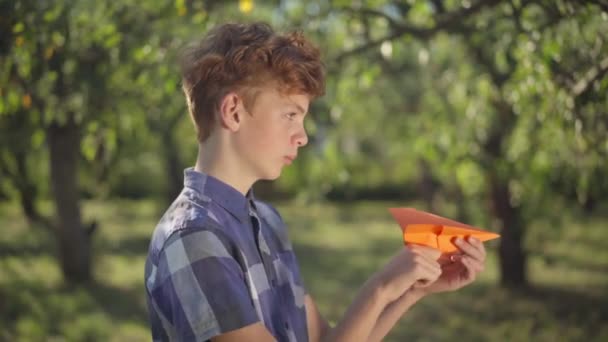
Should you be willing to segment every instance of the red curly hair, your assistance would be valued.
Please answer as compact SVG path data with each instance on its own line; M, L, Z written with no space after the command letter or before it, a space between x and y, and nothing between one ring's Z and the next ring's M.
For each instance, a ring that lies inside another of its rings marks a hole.
M263 22L251 24L225 24L215 28L200 42L184 51L181 62L182 87L186 97L190 114L196 128L199 142L206 140L210 134L215 122L223 97L228 93L234 91L243 97L245 106L249 110L256 97L250 91L258 86L273 83L277 85L280 92L287 94L306 94L313 99L323 95L325 91L325 74L319 50L305 38L301 32L293 32L282 35L275 33L271 27Z

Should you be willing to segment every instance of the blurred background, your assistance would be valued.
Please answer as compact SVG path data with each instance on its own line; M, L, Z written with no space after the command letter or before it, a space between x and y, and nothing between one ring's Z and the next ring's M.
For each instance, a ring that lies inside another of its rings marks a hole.
M608 0L484 0L234 1L204 0L40 1L0 0L0 341L150 341L143 285L143 269L151 232L163 211L182 188L183 169L194 164L197 144L180 88L176 56L186 44L199 39L213 26L228 21L266 21L279 31L299 29L321 47L328 72L327 95L312 104L307 126L311 142L278 181L256 184L256 194L277 206L289 227L308 290L329 320L336 323L363 282L402 246L400 230L386 209L392 206L412 206L501 233L502 238L487 244L489 265L476 283L460 291L422 300L401 320L386 340L452 341L456 338L469 341L608 341Z

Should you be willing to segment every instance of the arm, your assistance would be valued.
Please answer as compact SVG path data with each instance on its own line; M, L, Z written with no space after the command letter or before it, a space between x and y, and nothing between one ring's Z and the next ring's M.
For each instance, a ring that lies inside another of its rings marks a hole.
M480 241L469 237L466 241L462 240L456 240L455 242L459 247L460 251L464 256L457 254L455 259L450 263L444 262L441 266L442 272L439 278L431 284L421 287L415 286L411 289L402 297L387 306L378 321L369 339L371 341L380 341L390 330L396 323L404 313L408 311L411 306L424 297L430 294L448 291L454 291L473 282L478 274L483 271L486 255L485 249L483 245Z
M313 299L310 295L306 294L304 302L305 302L305 306L307 322L308 333L309 341L321 341L322 336L326 336L330 329L331 329L327 321L323 318L318 309Z
M275 339L262 323L258 322L223 334L217 336L211 339L211 341L216 342L228 342L249 341L272 342L276 341Z
M411 296L407 295L386 307L385 311L381 315L376 324L374 324L373 319L376 315L364 314L365 310L371 307L373 311L374 303L379 304L378 299L365 302L364 300L354 304L349 311L350 317L346 320L350 322L348 326L359 323L363 325L361 329L349 331L347 336L341 336L341 339L346 340L355 339L362 330L368 330L373 327L372 335L370 337L371 340L379 340L388 333L390 329L407 309L414 303ZM334 340L338 335L345 335L344 332L333 331L331 335L329 334L331 330L330 326L320 313L313 299L310 295L306 295L305 300L305 304L308 328L309 341ZM211 339L214 342L262 341L260 342L276 341L264 325L259 322L218 336ZM360 297L364 295L366 290L363 290ZM342 325L343 330L349 327Z
M386 306L384 310L378 318L369 337L369 341L380 341L387 335L390 330L397 322L414 304L425 296L423 292L418 290L410 290L400 298ZM305 303L307 316L309 341L321 341L323 336L327 341L331 328L328 323L322 316L318 310L316 305L312 297L307 295L305 299Z
M318 312L311 297L307 296L306 305L310 341L349 341L356 340L381 339L394 325L404 312L420 298L418 291L407 291L416 283L422 286L436 280L440 273L439 264L435 261L439 256L439 252L425 247L409 247L404 249L399 253L379 272L375 274L366 282L345 314L338 324L332 330Z
M386 296L383 295L381 287L374 281L367 281L364 285L347 311L339 323L325 334L322 339L324 341L347 341L366 340L372 330L373 330L377 320L387 304Z
M409 309L412 306L417 302L424 297L424 292L414 289L408 291L400 298L387 306L382 313L369 337L369 341L381 341L398 321Z

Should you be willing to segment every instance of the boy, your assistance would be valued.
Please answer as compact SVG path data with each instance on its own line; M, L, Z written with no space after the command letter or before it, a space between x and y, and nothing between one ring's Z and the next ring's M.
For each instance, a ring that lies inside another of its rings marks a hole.
M183 88L199 142L199 152L195 167L185 170L184 189L161 219L153 234L145 269L146 289L153 339L165 341L320 341L361 341L382 339L410 306L428 294L457 289L471 282L483 268L485 253L483 245L476 240L458 241L461 250L457 260L439 265L439 251L419 246L406 246L365 283L344 316L334 327L330 327L319 313L313 299L304 289L297 262L281 218L273 207L255 199L250 187L259 179L276 179L285 165L291 164L308 139L303 124L310 101L324 93L324 72L318 50L299 33L280 35L264 24L225 24L211 31L200 44L187 51L182 62Z

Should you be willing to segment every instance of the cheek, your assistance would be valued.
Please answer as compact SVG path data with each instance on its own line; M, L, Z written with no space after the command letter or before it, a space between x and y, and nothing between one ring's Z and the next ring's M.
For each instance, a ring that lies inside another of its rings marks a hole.
M289 135L288 128L276 123L263 123L252 126L245 139L245 143L250 148L254 148L257 150L262 150L266 151L279 148L289 142Z

